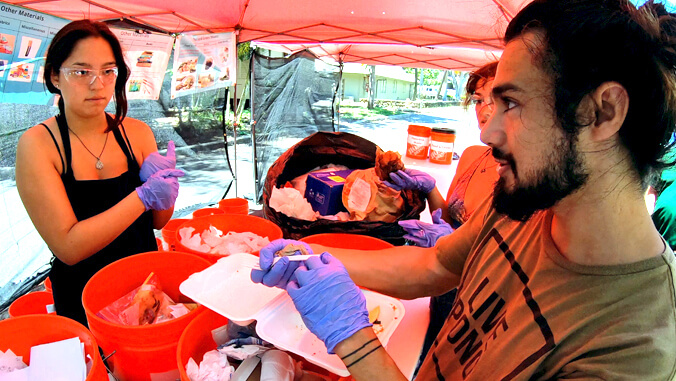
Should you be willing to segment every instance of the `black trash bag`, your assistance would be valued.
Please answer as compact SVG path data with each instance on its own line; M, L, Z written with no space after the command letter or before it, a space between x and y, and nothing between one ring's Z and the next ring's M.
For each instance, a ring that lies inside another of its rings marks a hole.
M348 133L317 132L299 142L280 156L268 170L263 193L263 209L265 217L280 227L285 238L298 239L311 235L323 233L346 233L367 235L384 240L394 245L405 245L404 230L396 223L357 221L337 221L321 219L314 221L308 221L290 217L269 207L269 201L273 187L278 188L297 177L307 173L317 167L329 164L343 165L351 169L365 169L374 167L377 145L356 135ZM401 192L404 202L404 214L397 220L419 219L421 213L426 207L424 195L417 191L406 190Z

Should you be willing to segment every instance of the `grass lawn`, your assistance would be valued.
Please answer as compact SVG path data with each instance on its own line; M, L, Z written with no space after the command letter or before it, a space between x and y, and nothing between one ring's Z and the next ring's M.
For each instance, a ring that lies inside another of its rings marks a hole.
M361 120L380 120L395 115L404 114L405 112L397 108L383 108L377 107L370 110L365 106L357 105L345 105L341 104L340 109L340 118L348 121Z

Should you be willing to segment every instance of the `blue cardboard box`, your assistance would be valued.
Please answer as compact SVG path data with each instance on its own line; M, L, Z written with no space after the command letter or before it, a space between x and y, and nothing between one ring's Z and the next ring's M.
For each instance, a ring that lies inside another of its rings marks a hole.
M342 193L346 178L354 170L340 170L338 171L315 172L309 174L306 181L306 186L305 197L315 211L319 212L320 215L333 215L346 210L342 201Z

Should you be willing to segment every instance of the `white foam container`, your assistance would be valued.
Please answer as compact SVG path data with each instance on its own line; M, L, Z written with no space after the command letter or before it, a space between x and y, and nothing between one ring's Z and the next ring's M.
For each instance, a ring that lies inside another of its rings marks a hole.
M251 269L258 266L259 258L251 254L241 253L222 258L215 264L202 271L192 275L180 285L180 292L197 302L239 324L247 324L256 319L256 331L260 337L281 349L289 351L304 357L308 361L341 376L348 376L349 372L337 355L330 355L322 341L309 331L285 290L277 288L272 288L252 282L250 278ZM367 290L362 290L365 296L368 311L380 305L380 314L378 319L382 324L382 331L376 334L384 347L402 319L405 313L403 304L397 299Z

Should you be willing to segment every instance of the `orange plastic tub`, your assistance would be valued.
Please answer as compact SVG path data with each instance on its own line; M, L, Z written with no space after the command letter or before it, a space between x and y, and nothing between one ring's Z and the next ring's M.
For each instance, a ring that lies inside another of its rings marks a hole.
M195 218L213 215L223 214L226 213L222 210L218 208L204 208L196 210L192 214L194 219Z
M39 314L44 314L55 313L48 311L48 307L52 310L54 302L52 292L48 291L36 291L24 295L16 299L10 306L8 311L10 317L14 317L26 315Z
M212 331L229 323L227 318L213 311L207 309L206 311L195 318L185 329L179 341L176 356L181 381L191 381L186 372L185 368L190 358L192 358L199 365L202 360L205 353L212 350L217 349L217 345L212 336ZM289 353L296 361L303 361L303 367L304 371L314 375L323 377L327 380L338 381L351 380L351 378L342 378L306 361L299 356Z
M51 281L49 277L47 277L44 282L45 290L45 291L52 292L52 285Z
M176 231L180 225L189 220L190 219L170 219L161 230L163 240L169 245L169 250L173 251L175 248L176 235Z
M283 234L281 229L273 223L265 219L259 217L248 215L222 214L220 215L214 215L192 219L185 222L177 229L175 241L176 250L197 255L208 260L212 264L225 255L217 254L203 253L189 248L180 243L180 238L179 231L186 227L191 227L195 228L195 233L199 234L213 226L221 231L225 234L229 232L251 232L262 237L266 237L271 241L282 238ZM252 254L258 254L257 252Z
M249 207L248 200L241 198L231 198L227 199L222 199L219 203L219 208L224 211L225 214L249 214Z
M416 159L425 159L427 158L430 145L431 128L418 125L409 125L408 130L406 156Z
M323 233L305 237L299 240L311 244L318 244L330 247L346 249L373 250L379 250L394 247L393 245L383 240L377 238L364 235L341 233Z
M92 358L92 366L86 378L87 381L108 381L108 376L99 353L97 342L92 334L81 324L71 319L54 315L32 315L17 317L0 321L0 350L5 351L10 349L18 356L23 356L23 361L30 366L30 350L33 346L79 337L84 345L85 354Z
M429 158L431 163L444 164L451 164L453 155L455 138L455 130L447 129L433 129L431 135L430 154Z
M217 313L207 309L205 312L196 317L185 329L178 342L176 357L181 381L191 381L186 373L185 368L190 358L193 358L198 365L206 352L216 349L217 345L213 339L211 331L226 324L229 319Z
M135 255L119 260L103 268L88 281L83 292L83 303L89 326L105 356L113 354L107 361L114 376L121 381L176 380L179 376L176 361L176 352L178 340L186 327L192 320L206 309L202 306L181 317L162 323L140 326L126 326L106 321L95 315L102 309L142 284L151 272L157 273L164 292L177 302L191 302L179 293L179 285L192 274L203 270L210 265L206 260L188 253L174 252L150 252Z

